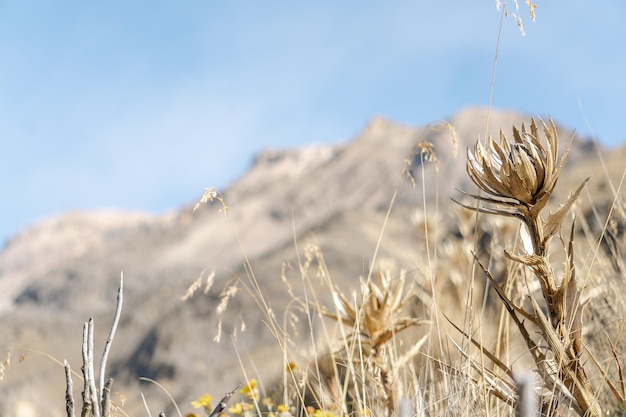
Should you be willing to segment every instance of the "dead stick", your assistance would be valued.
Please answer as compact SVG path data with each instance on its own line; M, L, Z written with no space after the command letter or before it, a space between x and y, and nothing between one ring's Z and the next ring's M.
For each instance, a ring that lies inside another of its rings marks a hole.
M104 348L100 366L99 381L100 395L103 396L103 392L105 376L105 372L108 355L119 321L121 315L123 300L123 271L120 280L120 284L118 289L117 300L116 308L112 325L107 339Z
M71 376L71 372L69 363L65 359L64 366L66 378L66 407L67 417L74 417L75 415L74 409L73 388L73 384Z
M239 384L235 389L229 392L223 397L215 408L208 417L216 417L222 413L226 408L228 402L235 392L239 387Z
M89 368L88 364L89 360L88 347L88 324L86 321L83 326L82 351L82 365L81 369L83 374L83 379L84 383L83 387L82 396L83 404L81 412L81 417L89 417L92 408L91 399L89 379Z
M103 388L102 395L102 405L101 403L102 411L102 416L105 417L110 417L111 403L110 394L111 386L113 382L112 378L107 381Z
M90 317L88 324L88 361L87 366L89 378L88 382L90 387L90 401L93 406L93 413L94 417L101 417L100 402L98 392L96 388L95 382L94 369L94 353L93 343L94 331L94 322L93 317Z

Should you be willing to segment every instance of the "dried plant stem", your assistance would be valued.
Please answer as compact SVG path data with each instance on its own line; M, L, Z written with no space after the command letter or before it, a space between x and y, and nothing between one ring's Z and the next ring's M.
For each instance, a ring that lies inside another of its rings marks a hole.
M111 413L111 405L110 392L111 386L113 382L113 379L109 379L102 389L102 399L101 403L102 411L102 417L110 417Z
M542 122L545 144L541 141L537 124L532 119L529 131L523 124L520 130L513 126L513 140L509 141L501 131L499 143L489 137L487 147L477 142L472 153L468 150L467 172L470 178L488 197L469 195L488 207L462 205L469 209L485 213L518 218L522 223L521 237L524 253L518 255L505 250L506 257L522 266L531 270L540 285L544 305L547 310L547 316L542 310L536 297L529 291L532 310L528 311L515 305L481 263L483 269L524 339L548 390L563 386L574 398L580 413L590 417L599 417L601 412L595 393L580 359L583 350L582 331L582 309L584 305L575 272L573 243L575 226L572 222L569 242L563 245L566 257L565 270L559 280L550 264L548 249L551 238L560 231L567 215L588 180L583 181L565 203L543 220L540 213L547 203L553 192L567 152L558 160L558 140L555 124L550 120L549 126ZM539 328L545 347L531 338L524 322L519 320L518 313ZM558 397L553 395L549 406L558 406Z
M95 417L101 417L100 402L99 394L96 387L94 368L94 348L93 344L94 330L94 321L92 316L87 323L88 339L88 349L87 353L88 361L87 367L88 371L88 378L90 399L92 404L92 412Z
M211 413L208 417L217 417L223 413L227 406L227 405L231 398L239 387L239 384L236 388L231 391L225 394L225 395Z
M155 385L161 389L168 397L174 406L179 416L179 417L183 417L181 411L176 402L172 396L169 392L163 385L156 381L150 378L146 377L139 377L140 380L149 382ZM144 398L144 404L146 404L146 410L149 412ZM142 396L143 398L143 393Z
M534 256L520 257L508 254L509 257L531 268L541 285L544 299L548 309L549 319L545 315L534 297L530 297L533 307L534 318L551 353L558 370L558 377L572 394L580 408L589 416L600 415L600 410L595 398L595 394L580 359L582 352L582 305L573 262L573 241L574 227L573 224L569 243L566 249L567 261L566 270L559 286L556 282L556 278L553 271L548 262L544 246L536 247ZM533 242L546 242L545 236L541 235L534 238ZM532 229L530 233L541 233L541 229Z
M152 415L148 406L147 402L143 393L142 391L141 395L142 401L145 409L148 416L148 417L152 417Z
M107 339L100 364L100 378L99 391L96 387L96 383L94 374L94 349L93 345L94 325L94 321L92 316L83 326L82 347L82 369L84 383L83 387L82 396L83 405L81 411L81 417L109 417L111 414L111 409L110 390L113 380L109 379L105 385L104 380L108 355L121 314L123 297L123 274L120 280L118 292L116 309L112 326ZM68 417L74 417L74 403L72 394L73 386L71 378L71 371L68 363L65 360L66 386L66 406Z
M120 278L120 284L118 289L116 307L114 317L110 331L104 347L100 365L99 384L100 392L103 397L104 385L106 367L108 356L110 349L119 321L121 314L123 302L123 271Z
M81 413L81 417L88 417L92 414L94 407L94 395L92 393L93 371L93 364L90 347L89 338L93 333L89 331L89 327L93 328L93 319L90 318L89 322L85 322L83 326L82 355L82 369L84 385L82 395L83 405ZM93 389L95 392L95 384L93 384ZM93 343L91 343L91 350L93 347Z
M65 359L64 365L66 380L66 409L67 417L75 417L74 403L73 392L73 384L71 376L71 371L69 363Z

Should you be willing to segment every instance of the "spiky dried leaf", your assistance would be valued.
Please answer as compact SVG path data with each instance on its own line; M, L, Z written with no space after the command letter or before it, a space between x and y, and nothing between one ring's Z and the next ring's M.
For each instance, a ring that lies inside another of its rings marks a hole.
M547 342L549 350L553 353L560 379L576 400L584 415L598 417L602 414L595 396L594 390L591 386L583 368L579 363L579 358L568 355L568 346L564 346L563 342L537 303L536 299L530 298L542 334L545 341Z
M572 342L572 347L578 356L582 351L582 330L583 326L582 311L585 303L581 300L581 292L576 275L574 260L574 248L573 244L574 234L574 223L572 223L567 251L567 264L565 269L564 278L561 285L565 287L565 299L566 323Z
M551 238L560 229L563 222L572 206L578 198L582 190L589 180L591 178L587 177L579 186L574 193L571 193L566 203L562 204L556 212L550 214L544 225L544 242Z

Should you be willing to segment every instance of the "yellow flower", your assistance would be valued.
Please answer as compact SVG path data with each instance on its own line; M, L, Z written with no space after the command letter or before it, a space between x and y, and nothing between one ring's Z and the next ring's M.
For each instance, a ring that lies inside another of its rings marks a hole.
M246 395L248 399L253 400L257 399L258 397L257 380L253 378L242 388L241 388L239 392L243 395Z
M211 410L211 406L212 396L208 394L205 394L196 400L191 402L191 405L195 408L200 408L202 407L206 409L210 414Z
M257 385L257 380L254 378L252 378L244 387L240 389L240 393L243 394L247 394L256 389Z
M333 412L325 410L318 409L317 408L313 414L313 417L337 417L337 415Z
M231 414L238 415L242 413L243 411L243 404L240 402L239 402L228 408L228 412Z
M288 412L289 410L289 406L283 404L279 404L277 407L277 412L281 413Z

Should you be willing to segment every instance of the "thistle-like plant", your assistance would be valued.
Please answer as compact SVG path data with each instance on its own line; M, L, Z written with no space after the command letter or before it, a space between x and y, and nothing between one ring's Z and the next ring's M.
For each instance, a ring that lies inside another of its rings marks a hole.
M343 324L352 330L345 337L343 349L347 355L337 352L332 355L335 359L348 359L356 363L339 365L346 369L360 373L365 369L365 374L355 378L358 375L352 375L352 379L363 382L355 385L368 385L375 381L376 388L386 405L386 410L390 415L395 411L393 377L390 373L391 358L388 345L396 335L407 328L427 323L427 321L402 312L415 297L413 291L407 291L405 271L396 276L394 268L380 268L369 280L361 279L359 297L348 298L334 285L332 290L335 312L325 309L321 310L323 315Z
M564 204L544 220L541 214L554 190L567 153L559 161L557 129L551 119L548 124L541 121L543 128L543 140L536 122L532 118L529 131L523 124L521 130L513 126L513 139L509 141L501 131L499 143L489 137L487 146L477 143L473 150L468 150L467 171L470 178L486 195L467 194L480 202L476 205L460 204L466 208L484 213L518 218L521 222L521 237L524 253L516 254L505 250L505 255L510 259L530 269L540 283L546 314L540 306L540 301L531 295L532 311L515 304L487 269L483 268L522 335L544 381L544 386L549 389L559 388L563 396L573 398L578 411L588 416L598 416L602 413L580 357L582 353L582 311L583 303L575 272L573 246L573 224L568 244L563 244L566 256L565 272L559 278L549 263L548 248L550 240L560 230L567 215L588 179L583 182ZM539 328L543 340L540 344L532 339L526 327L529 321ZM550 403L546 407L554 408L555 404ZM511 375L511 369L504 370Z
M513 126L513 141L509 141L501 130L499 143L489 137L487 147L478 141L474 147L474 151L468 150L467 172L472 181L489 196L469 195L480 201L490 204L490 207L465 207L470 209L491 214L518 217L528 228L528 234L532 239L532 252L541 257L546 254L548 242L554 234L558 232L568 212L588 180L584 181L561 208L549 216L546 222L541 221L540 212L546 205L555 188L559 175L567 154L567 150L559 161L558 156L558 137L556 127L550 118L548 126L541 120L544 129L545 145L540 139L540 134L536 122L532 118L529 132L522 123L521 131Z
M396 334L409 327L424 323L424 320L408 315L402 315L401 312L414 295L405 291L406 274L402 272L399 277L392 277L389 270L380 270L373 279L361 281L361 293L360 300L349 301L347 297L339 290L335 288L332 294L338 314L325 310L325 315L348 326L357 331L349 336L350 341L357 334L362 338L366 339L373 350L380 348Z

